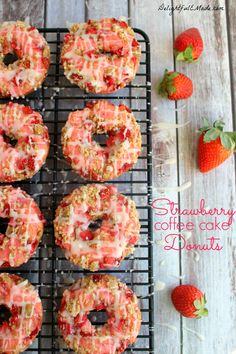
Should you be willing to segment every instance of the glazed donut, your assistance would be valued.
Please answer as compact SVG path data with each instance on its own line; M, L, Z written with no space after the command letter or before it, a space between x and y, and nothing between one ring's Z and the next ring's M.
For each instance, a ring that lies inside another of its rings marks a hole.
M34 254L42 237L44 225L44 219L42 214L35 201L25 192L18 188L14 188L11 186L0 186L0 217L3 218L9 219L8 225L5 234L0 233L0 267L17 267L28 261L30 257Z
M0 276L0 313L6 310L10 313L10 318L4 321L0 326L0 353L5 354L17 354L26 350L30 346L40 330L41 330L43 310L41 301L36 290L29 282L29 281L13 274L2 273Z
M74 170L83 178L96 181L112 180L132 168L133 164L136 162L141 151L141 136L140 129L131 110L123 104L116 106L106 101L95 101L88 102L83 110L71 112L65 125L62 130L62 138L63 154ZM93 134L106 134L109 135L104 148L93 139Z
M116 187L99 184L91 184L76 189L69 195L63 198L56 211L56 216L54 222L56 244L62 248L65 252L66 257L75 264L92 271L104 268L118 267L121 261L134 250L134 246L139 240L140 227L137 210L133 201L123 195L118 193Z
M108 93L113 92L125 86L134 79L139 65L141 52L140 46L135 38L133 30L126 22L118 20L114 18L106 18L101 20L90 20L86 23L74 24L69 29L70 33L65 35L61 56L61 62L64 67L65 74L69 81L77 85L88 92L99 93Z
M90 354L94 353L105 354L116 354L121 353L131 344L135 342L139 332L141 323L141 314L137 298L133 292L123 283L119 281L116 277L109 275L100 275L90 275L78 280L73 286L64 291L58 315L58 322L59 328L67 345L78 354ZM88 314L94 310L106 310L108 317L107 323L102 326L94 326L88 318Z
M11 102L0 106L0 182L8 182L17 181L29 178L36 174L38 170L43 166L48 154L50 141L47 127L43 123L42 116L37 112L33 111L30 107ZM17 144L13 147L10 143L11 139L17 140Z
M41 86L47 74L50 62L50 49L45 39L38 31L35 27L31 27L20 21L15 22L4 22L0 27L0 96L5 97L22 97ZM13 54L17 57L16 61L8 65L5 64L6 55Z

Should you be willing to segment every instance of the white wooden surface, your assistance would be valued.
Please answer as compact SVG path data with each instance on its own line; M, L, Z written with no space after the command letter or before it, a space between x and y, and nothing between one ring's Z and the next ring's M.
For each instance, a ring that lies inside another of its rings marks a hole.
M235 106L236 30L235 25L236 5L234 0L210 2L224 7L223 11L190 12L184 11L170 16L168 11L158 11L158 7L162 4L163 0L99 0L59 0L15 1L1 0L0 5L0 20L12 20L30 18L32 25L52 27L65 27L67 22L83 21L88 18L99 18L107 16L117 17L122 16L128 17L132 26L143 29L148 35L151 41L152 77L152 116L153 124L158 122L179 123L190 121L189 126L177 130L172 129L172 141L168 146L161 144L155 131L153 133L153 146L154 166L160 162L155 159L161 156L176 158L178 163L172 165L154 168L153 183L155 198L164 196L175 201L179 199L181 208L197 208L201 198L205 198L208 207L236 208L235 197L235 174L234 159L230 158L223 166L206 175L199 174L196 164L196 132L202 116L207 116L212 120L223 118L229 131L235 124ZM155 293L155 342L156 346L155 354L236 354L236 253L235 228L223 234L215 232L215 236L221 237L224 248L221 252L198 252L198 255L184 250L180 252L163 250L163 245L154 244L156 258L154 265L155 281L165 282L165 289ZM156 84L160 79L165 68L173 69L175 65L172 52L173 37L185 29L194 26L198 27L202 33L205 45L205 51L199 63L190 65L177 63L176 68L190 76L194 83L194 96L187 101L176 104L179 110L175 110L175 104L158 97L155 91ZM186 283L190 282L198 286L207 293L209 313L209 317L199 320L182 319L174 310L170 301L170 290L181 282ZM158 188L163 187L175 187L189 181L193 184L191 188L178 194L175 190L162 194ZM203 242L208 234L192 232L191 241L196 243ZM193 0L194 5L206 5L210 3L205 0ZM165 1L165 5L177 5L183 2L175 1ZM159 240L164 236L155 232L154 239Z

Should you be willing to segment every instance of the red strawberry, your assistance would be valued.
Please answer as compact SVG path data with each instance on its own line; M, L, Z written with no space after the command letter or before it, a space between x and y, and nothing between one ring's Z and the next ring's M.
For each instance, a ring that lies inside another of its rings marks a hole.
M191 28L181 33L175 40L174 44L174 48L177 60L187 61L187 62L191 63L197 60L201 55L203 51L203 41L200 33L198 29L196 28Z
M93 233L89 230L83 230L85 231L81 231L79 235L81 239L83 239L85 241L92 240L93 238Z
M158 91L159 89L159 94L166 97L171 100L176 100L185 99L191 97L191 96L193 92L193 85L191 79L186 76L185 75L178 72L170 72L166 69L164 73L164 76L162 81L159 86Z
M35 163L34 156L33 158L32 156L28 158L28 163L27 164L29 169L33 171L35 168Z
M24 106L23 109L22 108L24 114L29 114L33 113L33 112L32 108L28 106Z
M178 286L172 291L171 296L172 302L176 310L181 313L182 316L190 318L200 318L204 316L208 316L208 311L205 307L206 301L207 303L206 297L200 290L195 287L191 285L182 285Z
M203 128L199 129L201 133L198 144L198 163L199 169L202 173L206 173L222 164L228 157L230 157L235 150L236 144L236 132L223 132L224 122L220 121L217 121L211 126L208 120L204 118L204 124Z

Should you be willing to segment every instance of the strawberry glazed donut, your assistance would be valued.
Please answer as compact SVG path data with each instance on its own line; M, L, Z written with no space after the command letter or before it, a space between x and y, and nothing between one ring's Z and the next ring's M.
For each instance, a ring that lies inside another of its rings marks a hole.
M140 128L133 114L129 108L122 104L116 106L106 101L100 101L87 102L85 109L72 112L62 130L62 136L63 154L74 170L82 177L89 180L100 181L111 180L119 176L129 170L136 162L141 151L141 135ZM104 134L109 135L104 148L93 139L93 134Z
M109 275L90 275L78 280L73 286L64 291L58 315L58 322L59 328L68 347L79 354L90 354L94 353L105 354L116 354L121 353L131 344L135 342L140 330L141 320L141 314L136 295L123 283L119 281L116 277ZM91 323L88 317L89 313L94 310L105 310L108 317L107 321L104 325L96 326Z
M62 47L61 62L64 67L65 74L69 81L77 85L88 92L99 93L110 93L126 86L129 82L133 80L136 74L139 65L141 52L140 46L135 37L134 32L125 21L120 21L114 18L106 18L101 20L90 20L86 23L74 24L69 29L70 33L65 35L63 49Z
M10 182L22 180L29 178L36 174L45 162L49 151L50 140L47 127L44 125L42 117L38 112L33 111L30 107L11 102L0 106L0 182ZM14 147L11 143L12 139L16 144Z
M17 354L26 350L32 343L41 329L43 311L42 304L37 291L29 282L29 281L13 274L1 273L0 278L0 353L5 354Z
M95 271L99 269L118 267L123 259L128 255L134 251L134 246L139 240L140 225L138 215L134 201L117 192L116 187L99 184L91 184L76 189L69 195L64 197L57 209L54 224L56 244L62 248L65 252L66 257L73 263L91 271Z
M0 96L5 97L22 97L41 86L47 74L50 62L50 50L48 45L43 36L39 34L38 30L34 27L27 26L25 23L18 21L16 22L4 22L0 27Z
M45 222L42 214L35 201L25 192L18 188L14 188L11 186L0 186L0 218L4 218L8 220L8 225L5 234L0 233L0 267L17 267L28 261L31 256L35 253L42 236Z

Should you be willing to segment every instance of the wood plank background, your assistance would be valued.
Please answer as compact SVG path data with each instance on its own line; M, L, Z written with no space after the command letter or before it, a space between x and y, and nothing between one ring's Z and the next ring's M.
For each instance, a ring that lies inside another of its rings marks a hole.
M196 164L196 145L197 141L196 130L201 125L201 116L207 116L212 121L221 117L226 123L227 131L235 127L236 95L236 27L235 23L236 13L236 4L234 0L218 1L194 0L193 5L216 5L224 7L222 11L189 11L175 12L172 16L166 11L157 11L163 0L97 0L0 0L0 15L1 21L30 19L30 23L35 26L58 27L65 27L67 23L83 21L89 18L114 17L124 16L128 18L131 25L146 31L151 41L152 77L152 116L153 124L164 122L172 124L190 122L186 127L162 132L162 135L171 136L168 144L163 144L157 131L153 129L153 141L154 173L153 178L154 198L165 197L178 202L181 208L197 208L201 198L205 198L208 207L235 208L235 163L232 157L223 166L206 175L199 174ZM236 354L236 241L235 228L226 233L215 232L214 237L221 237L224 248L220 253L212 252L164 251L161 240L165 234L155 232L155 255L154 264L155 282L162 282L164 289L155 293L155 354ZM209 313L209 317L201 320L192 320L181 318L174 310L170 301L170 290L180 282L185 283L190 282L198 286L207 293ZM155 87L166 67L171 70L175 68L193 78L194 94L192 98L176 105L157 96ZM193 26L198 27L203 35L205 46L204 54L199 62L191 65L175 63L172 49L174 37L183 30ZM195 231L189 239L196 243L203 242L210 233L206 234ZM157 157L176 159L176 164L155 167L160 163ZM179 194L175 188L189 181L193 185ZM166 6L189 5L182 2L174 0L164 2ZM164 192L160 192L162 187L171 187ZM183 216L182 221L192 220Z

